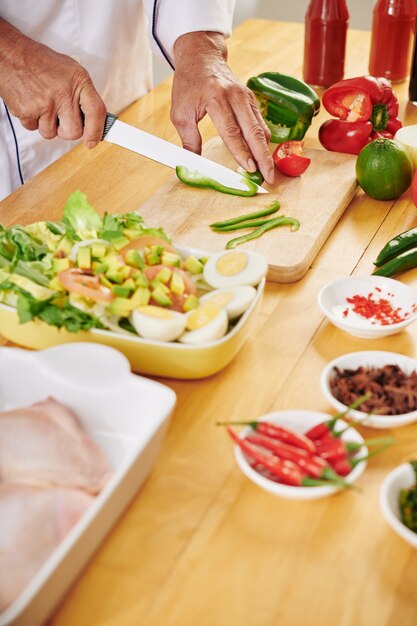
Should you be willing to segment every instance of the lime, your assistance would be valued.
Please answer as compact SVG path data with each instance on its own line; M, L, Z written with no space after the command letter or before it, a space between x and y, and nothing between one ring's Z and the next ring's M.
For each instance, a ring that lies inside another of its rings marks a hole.
M380 200L388 200L398 198L411 184L413 169L411 160L405 148L393 140L385 138L377 138L362 149L358 156L356 164L356 175L359 185L370 197Z

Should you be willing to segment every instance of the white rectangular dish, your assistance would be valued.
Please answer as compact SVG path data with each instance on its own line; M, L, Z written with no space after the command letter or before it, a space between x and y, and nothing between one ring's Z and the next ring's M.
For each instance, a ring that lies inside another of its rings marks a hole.
M40 626L57 605L65 592L86 563L146 478L156 460L176 398L174 392L169 388L131 373L128 360L114 349L97 344L73 343L35 352L12 348L0 348L0 410L26 406L51 396L70 407L75 412L88 435L100 446L113 470L110 480L88 509L18 597L0 616L0 626Z

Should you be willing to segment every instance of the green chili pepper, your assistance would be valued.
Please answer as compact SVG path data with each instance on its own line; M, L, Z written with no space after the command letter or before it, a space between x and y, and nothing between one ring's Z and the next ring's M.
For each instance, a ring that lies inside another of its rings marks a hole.
M263 181L264 183L264 178L262 174L258 169L254 172L249 172L245 170L240 166L236 167L236 172L240 173L243 176L251 180L257 184L258 185L262 185Z
M186 166L177 166L176 171L177 177L184 183L195 187L211 189L227 194L247 197L255 195L257 192L258 187L253 181L246 177L242 177L242 181L247 185L247 189L238 189L225 186L215 180L205 176L198 172L191 172Z
M255 219L259 217L264 217L272 214L278 211L280 207L280 203L277 201L273 201L272 203L260 211L238 216L222 222L218 222L210 224L210 228L221 228L231 226L238 223L251 219Z
M243 221L236 224L230 226L218 227L212 227L212 230L216 232L232 232L241 229L252 228L256 228L263 225L270 223L272 219L266 218L268 219L262 219ZM279 219L287 217L281 215ZM272 218L277 219L279 218Z
M286 225L290 225L292 231L296 231L300 226L300 222L294 218L279 217L267 221L265 224L257 228L251 232L239 237L233 239L226 243L226 249L232 249L241 244L254 239L258 238L266 232L277 227Z
M402 253L395 257L376 269L372 274L375 275L390 277L413 268L417 267L417 248L413 248Z
M253 92L257 100L262 115L271 133L271 142L276 143L292 140L301 140L311 124L312 119L318 112L320 108L320 100L316 92L302 81L291 76L273 72L266 72L248 80L247 85Z
M409 249L417 247L417 228L412 228L400 234L393 238L383 247L374 263L376 266L380 266Z

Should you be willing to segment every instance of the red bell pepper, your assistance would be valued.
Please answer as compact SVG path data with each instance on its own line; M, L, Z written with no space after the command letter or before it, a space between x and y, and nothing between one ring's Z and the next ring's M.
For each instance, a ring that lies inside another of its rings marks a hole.
M319 140L327 150L358 154L364 146L379 137L394 138L396 131L403 125L398 118L399 105L398 100L387 79L370 76L363 76L338 82L324 92L322 102L328 112L338 118L326 121L319 129Z

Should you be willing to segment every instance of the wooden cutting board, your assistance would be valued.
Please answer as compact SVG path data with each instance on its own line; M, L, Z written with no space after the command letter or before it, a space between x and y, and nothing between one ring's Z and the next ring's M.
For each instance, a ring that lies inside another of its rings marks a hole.
M311 165L301 177L291 178L278 173L274 186L264 185L271 193L247 198L227 195L210 190L192 188L180 182L175 175L137 210L149 226L162 226L176 244L197 248L211 252L224 251L226 242L248 231L242 230L225 234L212 232L208 224L259 210L277 198L281 204L281 209L275 216L284 215L297 218L301 222L300 230L293 232L286 226L269 231L259 238L239 247L265 254L269 264L268 279L275 282L288 283L296 281L303 276L358 189L355 174L355 156L307 148L304 154L312 159ZM204 156L234 169L237 165L219 137L215 137L206 144L203 152Z

